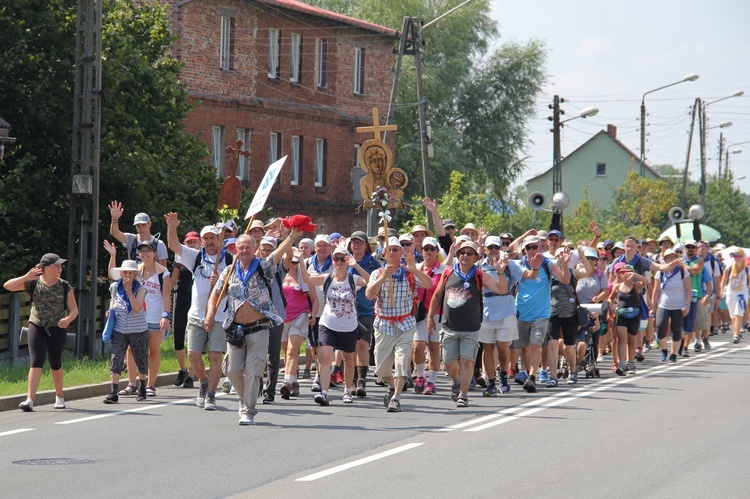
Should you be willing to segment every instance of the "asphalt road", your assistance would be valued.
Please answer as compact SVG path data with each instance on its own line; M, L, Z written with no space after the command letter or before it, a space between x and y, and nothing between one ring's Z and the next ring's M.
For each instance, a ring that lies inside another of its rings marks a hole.
M750 497L750 479L745 471L750 435L747 414L750 409L750 391L742 387L750 380L750 346L716 342L713 351L694 355L675 364L658 363L658 353L649 351L636 376L619 377L602 368L603 378L526 394L516 384L509 395L483 399L479 390L470 394L470 408L459 409L448 399L448 378L440 376L437 397L417 396L408 391L402 400L403 413L388 414L381 403L384 389L370 385L369 397L343 406L340 389L331 390L331 406L315 406L307 381L303 381L301 398L261 407L254 427L238 427L237 403L229 394L217 398L218 412L205 411L194 406L197 389L160 388L157 397L144 403L122 397L119 406L103 405L101 397L70 402L71 409L60 411L44 405L31 414L18 411L0 413L0 494L4 497L163 497L422 497L490 496L541 497L609 495L617 497Z

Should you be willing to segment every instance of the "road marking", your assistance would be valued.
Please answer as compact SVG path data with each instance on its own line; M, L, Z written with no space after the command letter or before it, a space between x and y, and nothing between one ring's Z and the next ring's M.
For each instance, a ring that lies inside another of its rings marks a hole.
M172 402L152 405L145 405L137 408L111 412L65 421L53 423L59 425L66 425L95 420L114 416L140 412L179 404L187 403L196 400L193 398L188 399L184 399Z
M386 457L412 449L423 445L423 443L411 443L377 454L341 465L294 480L297 481L312 481L329 476L336 473L369 463Z
M32 431L36 430L32 428L22 428L20 429L12 430L0 433L0 437L5 436Z
M463 430L467 432L477 432L516 420L559 405L592 395L599 392L624 384L671 371L679 368L719 357L742 350L750 349L750 345L738 350L724 350L688 360L675 365L661 365L651 368L631 377L606 379L589 386L576 389L551 397L546 397L533 404L537 406L514 415L503 417L509 410L501 411L496 415L485 416L471 421L459 424L464 428L482 422L495 419L484 424ZM547 402L550 398L555 400ZM523 404L517 408L523 408ZM527 407L532 404L525 404ZM453 430L458 425L454 425Z

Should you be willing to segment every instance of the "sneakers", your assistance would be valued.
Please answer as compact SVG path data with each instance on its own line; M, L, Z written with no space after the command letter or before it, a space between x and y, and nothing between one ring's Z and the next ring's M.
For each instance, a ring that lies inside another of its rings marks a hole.
M506 372L507 377L510 378L514 378L515 376L515 371L511 366Z
M643 354L641 349L637 349L636 351L635 360L639 362L643 362L645 358Z
M671 354L669 357L669 362L674 363L678 362L677 361L677 355L675 354Z
M200 386L199 394L196 399L196 406L200 407L204 407L206 398L208 384L207 383L205 384L201 383Z
M534 393L536 390L536 384L535 377L532 375L530 375L523 384L523 389L528 393Z
M312 384L311 391L316 393L322 391L319 376L318 378L317 375Z
M666 361L667 357L667 350L662 350L661 352L660 361L662 362Z
M150 397L156 396L156 392L155 387L151 386L147 386L146 389L146 395Z
M625 367L621 364L617 366L615 372L617 375L624 376L626 375L626 371Z
M314 401L321 406L327 406L329 405L329 401L326 394L320 393L314 397Z
M311 379L311 371L309 368L305 368L303 372L302 379Z
M477 386L476 378L472 377L470 383L469 389L471 390L475 390Z
M342 399L344 404L349 404L353 403L353 398L350 392L344 392Z
M500 393L502 394L506 394L510 392L511 390L507 377L502 377L500 383Z
M142 401L147 399L147 390L144 384L142 382L137 392L136 399L136 401Z
M734 344L738 344L740 341L740 337L738 335L734 335L732 343Z
M300 387L299 382L295 381L291 383L292 388L291 391L291 396L295 396L296 397L300 395Z
M431 382L427 382L425 386L424 394L427 395L435 395L436 391L436 389L435 384Z
M549 375L547 371L547 370L542 369L540 372L539 377L538 379L540 383L542 383L546 384L550 379Z
M425 385L425 378L423 377L417 377L415 383L414 390L416 394L420 394L424 393Z
M174 386L178 387L183 386L184 383L187 377L188 372L185 368L185 370L179 370L177 377L174 383Z
M685 347L682 352L682 357L685 358L689 358L689 348L687 347Z
M452 401L456 402L460 393L460 384L453 384L451 388L451 397Z
M711 350L711 346L707 337L702 340L703 345L703 349L706 351L710 351Z
M390 403L394 394L394 390L390 388L389 388L386 392L383 399L384 407L389 408Z
M109 393L103 402L106 404L114 404L118 402L119 400L118 394L114 392Z
M242 413L239 419L239 423L237 423L241 426L249 426L254 424L254 421L253 416L249 415L250 414Z
M292 387L291 383L287 382L284 382L280 389L280 393L283 400L289 400L292 392Z
M184 381L182 385L183 388L194 388L194 381L191 376L187 376Z
M367 394L366 389L366 383L364 379L358 379L357 382L355 394L358 398L362 398L366 397Z
M578 376L577 372L571 372L568 378L566 383L570 385L576 384L577 382L577 376Z
M457 397L456 403L456 407L467 407L469 406L468 397L462 394Z
M694 344L694 349L693 349L695 353L700 353L702 350L702 342L701 344L700 340L696 340Z
M227 379L226 378L222 384L222 391L225 393L230 393L232 387L232 383Z
M635 364L631 362L632 363L628 363L627 368L627 375L635 375L636 373L636 368Z
M19 404L19 409L20 409L25 412L32 412L34 411L33 406L33 402L31 399L27 399Z
M601 354L599 354L596 359L596 362L599 363L603 363L604 361L604 356Z
M515 377L515 382L520 385L524 385L525 383L529 378L528 373L525 371L519 371L517 375Z
M401 410L400 401L397 399L391 399L388 404L387 407L387 412L401 412L402 408Z
M497 389L494 380L491 380L487 388L483 391L483 396L488 397L495 396L497 392Z
M270 392L264 391L263 396L262 404L265 405L273 405L274 403L275 395L268 393Z
M482 375L478 377L477 376L475 381L477 386L484 388L488 388L488 384L487 380L484 375Z
M124 389L119 391L118 395L123 396L130 396L136 393L136 386L133 384L129 383Z
M218 409L215 403L215 393L210 391L207 391L205 399L204 410L210 411L214 411Z
M53 408L56 409L66 409L67 407L63 398L59 397L56 396L55 404L54 404Z
M550 377L548 381L546 383L546 387L549 388L553 388L558 386L558 381L556 377Z
M411 376L407 376L406 379L405 384L403 389L405 390L414 388L414 381L412 377Z

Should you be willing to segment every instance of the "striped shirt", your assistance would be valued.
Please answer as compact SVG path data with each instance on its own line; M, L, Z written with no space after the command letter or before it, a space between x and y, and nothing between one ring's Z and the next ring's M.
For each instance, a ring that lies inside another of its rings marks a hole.
M123 334L141 333L148 330L145 302L140 312L136 313L131 309L131 312L127 313L127 306L125 300L116 292L117 282L111 284L110 289L110 293L112 297L112 303L110 313L116 313L114 330Z

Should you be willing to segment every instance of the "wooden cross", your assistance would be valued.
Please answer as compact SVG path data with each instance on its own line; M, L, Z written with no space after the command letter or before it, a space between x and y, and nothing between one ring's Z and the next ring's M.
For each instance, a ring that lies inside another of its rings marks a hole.
M234 164L230 172L229 176L234 177L237 172L239 161L240 154L245 157L250 157L250 152L246 150L242 149L243 144L242 140L238 139L235 144L236 148L231 146L227 146L225 150L226 153L235 153L235 159Z
M372 111L373 122L373 126L357 127L356 130L357 133L363 133L374 132L375 138L377 140L381 140L381 131L387 132L388 131L397 131L397 125L390 125L380 126L379 121L377 108L373 108Z

